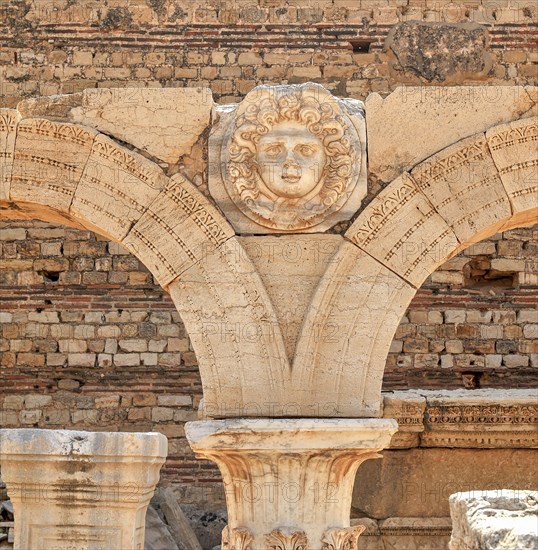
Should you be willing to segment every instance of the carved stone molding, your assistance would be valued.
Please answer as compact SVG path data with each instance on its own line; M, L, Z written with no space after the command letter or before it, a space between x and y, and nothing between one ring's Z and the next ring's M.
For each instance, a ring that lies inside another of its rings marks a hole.
M225 106L217 109L220 118L210 139L210 192L238 232L259 233L324 231L339 221L350 218L358 208L366 192L365 149L365 129L362 103L354 100L341 100L336 98L321 85L308 83L303 85L259 86L253 89L238 106Z
M507 390L501 389L480 389L478 390L447 390L441 391L427 390L399 391L385 394L384 416L398 420L399 429L391 441L391 448L426 447L495 448L538 448L538 408L535 391L522 389Z
M252 542L245 534L239 544L251 544L250 550L321 550L351 550L363 527L349 529L351 495L357 468L367 459L379 457L378 453L389 441L397 426L393 420L369 419L266 419L260 418L193 422L186 423L187 438L197 457L210 459L218 465L224 481L228 513L228 529L224 532L223 547L235 550L244 546L232 547L231 538L237 530L247 530L253 537Z

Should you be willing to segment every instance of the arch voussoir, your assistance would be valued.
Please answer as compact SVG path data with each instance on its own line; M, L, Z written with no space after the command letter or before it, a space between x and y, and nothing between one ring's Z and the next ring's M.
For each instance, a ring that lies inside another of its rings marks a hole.
M106 136L101 134L96 136L86 165L74 194L70 210L71 215L82 221L90 228L120 243L169 181L162 170L152 162L135 152L127 150Z
M434 155L411 170L411 175L420 189L451 228L464 248L501 229L512 214L511 205L488 147L485 134L481 133L462 140Z
M10 197L10 191L17 130L18 123L21 121L21 115L17 110L11 109L0 109L0 197L0 201L9 201Z
M337 380L341 387L353 386L353 394L335 392L340 408L352 416L375 412L380 405L381 385L386 356L401 316L423 281L444 261L468 246L501 230L537 223L536 179L538 126L535 118L508 123L459 141L429 158L391 182L360 214L345 235L348 241L338 254L339 261L329 266L319 285L311 306L311 313L304 323L292 375L311 391L310 380L315 376L325 381L319 386L326 393ZM351 326L340 340L316 342L313 338L313 327L342 318L342 326Z
M206 254L211 253L235 234L231 227L217 210L183 175L177 174L169 180L168 184L150 204L123 240L122 244L129 250L137 255L144 257L146 266L153 272L161 286L165 287L172 281L197 262Z
M94 140L98 133L94 130L69 123L57 122L39 118L21 120L17 127L9 199L13 202L37 203L68 215L71 203L91 152Z
M208 417L247 416L282 416L286 392L290 386L289 367L283 338L273 305L256 269L237 237L233 236L217 248L210 247L200 259L168 285L168 289L187 329L199 362L204 391L204 412Z
M530 117L492 128L486 132L486 138L493 159L499 171L499 175L508 195L513 211L513 219L509 221L509 226L518 226L524 224L535 224L538 220L538 154L538 117Z
M419 288L429 274L437 268L458 246L459 242L453 230L439 214L418 188L416 183L410 175L405 172L380 193L366 208L345 234L348 239L415 287Z
M305 410L315 402L326 416L374 417L380 415L380 391L385 361L393 335L416 289L380 262L349 241L344 241L318 285L303 325L292 370L292 377L297 401ZM327 334L320 333L320 328L331 327L336 329Z

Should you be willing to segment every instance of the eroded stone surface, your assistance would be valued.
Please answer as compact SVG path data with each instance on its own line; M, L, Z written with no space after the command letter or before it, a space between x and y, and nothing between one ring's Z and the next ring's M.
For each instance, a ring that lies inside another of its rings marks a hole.
M424 430L424 412L426 408L426 399L417 391L397 391L383 393L383 416L386 418L394 418L398 423L398 431L393 435L390 446L392 448L406 448L418 446L420 441L420 435Z
M186 433L190 444L198 457L212 460L219 466L226 489L228 513L228 525L223 534L223 548L230 550L244 549L263 550L270 548L306 548L330 550L355 547L363 526L350 527L351 490L357 467L366 460L380 456L376 453L388 443L397 426L393 420L366 419L240 419L186 423Z
M350 218L358 208L366 192L365 131L362 102L336 99L321 85L308 83L298 86L260 86L252 90L238 106L225 106L218 110L220 118L210 138L210 192L238 232L246 233L305 232L324 231L339 221Z
M17 104L17 109L23 118L30 118L41 117L49 119L64 120L69 120L69 113L72 108L80 106L83 94L81 93L65 94L24 99Z
M118 433L28 429L0 429L0 459L3 479L14 507L15 523L15 550L38 549L53 550L71 543L82 549L107 550L111 548L143 548L145 512L159 477L159 471L167 455L167 439L160 433Z
M446 550L451 531L451 527L450 518L424 517L393 517L379 521L379 527L382 538L383 548L387 550L405 549L422 550Z
M469 245L495 233L510 217L512 213L509 200L488 148L484 134L477 134L443 150L420 164L411 171L411 175L419 188L452 229L460 242L464 245Z
M411 177L405 173L383 190L369 206L364 210L346 233L347 238L416 287L419 288L424 281L458 246L456 235L419 190Z
M368 130L368 168L370 173L384 182L391 181L421 161L455 142L502 123L507 123L523 116L538 102L537 87L473 86L443 87L433 86L410 86L398 88L384 99L378 94L370 94L365 102L366 119Z
M176 163L182 155L188 154L194 144L209 124L213 105L211 91L206 88L166 88L162 89L136 88L87 89L83 91L82 105L71 110L70 115L73 121L95 128L100 131L132 144L138 148L168 163Z
M493 548L497 550L538 550L538 496L536 492L503 490L486 492L472 491L453 494L450 498L450 506L453 528L449 546L450 550L477 550Z
M487 50L488 41L488 33L484 26L473 23L456 24L413 21L407 21L398 24L393 27L386 39L384 49L393 55L391 66L394 70L418 76L429 82L444 82L464 79L471 76L475 79L480 76L485 77L490 69L492 64L491 56Z

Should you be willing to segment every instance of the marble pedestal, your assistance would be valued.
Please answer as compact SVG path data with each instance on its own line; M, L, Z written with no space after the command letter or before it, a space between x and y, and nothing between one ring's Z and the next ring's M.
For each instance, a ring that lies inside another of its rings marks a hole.
M167 442L165 436L155 433L115 433L30 429L2 429L0 433L0 459L2 475L14 508L15 522L15 550L144 550L144 526L146 510L159 478L159 471L166 458Z
M225 486L229 522L223 533L223 550L347 550L355 548L363 527L350 527L350 510L352 491L356 472L361 463L367 459L379 457L378 451L389 445L391 436L397 429L397 421L385 419L275 419L261 418L187 422L186 429L188 441L198 457L212 460L219 466Z

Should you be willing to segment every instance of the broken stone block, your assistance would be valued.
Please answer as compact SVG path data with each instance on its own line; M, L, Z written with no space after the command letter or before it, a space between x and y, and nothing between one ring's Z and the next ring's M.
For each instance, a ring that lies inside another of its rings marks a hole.
M485 550L489 549L502 550L538 550L538 496L535 492L527 491L501 490L499 491L473 491L458 493L451 495L449 501L453 527L451 539L449 545L450 550Z

